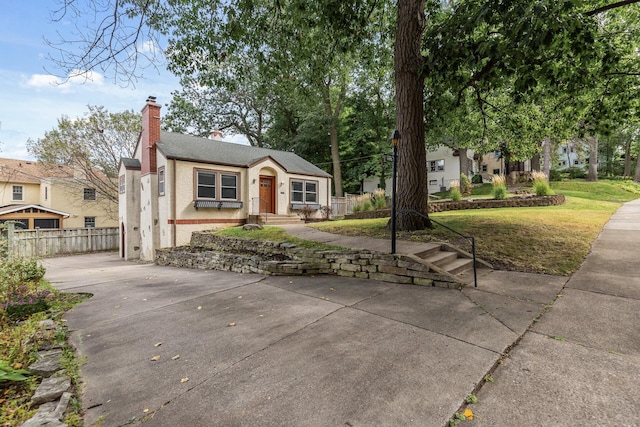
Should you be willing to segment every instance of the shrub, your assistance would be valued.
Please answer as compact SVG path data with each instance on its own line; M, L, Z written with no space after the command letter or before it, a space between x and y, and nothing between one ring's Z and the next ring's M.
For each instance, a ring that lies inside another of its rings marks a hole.
M33 314L45 311L50 307L47 300L51 292L45 289L34 291L30 289L28 285L23 285L14 290L10 291L7 296L4 306L5 313L11 320L19 320L24 319Z
M322 206L320 210L321 212L322 217L324 220L328 220L331 218L332 212L332 208L329 206Z
M535 195L540 196L548 196L553 194L549 185L546 174L542 172L532 172L533 186L533 191Z
M483 179L481 175L479 174L477 174L472 177L471 182L474 184L481 184L483 183Z
M298 211L298 215L307 223L316 212L317 210L307 205L306 205L299 209Z
M461 194L466 197L472 196L471 195L472 187L471 182L466 174L461 174L460 177L460 186L459 186Z
M39 265L36 259L29 259L19 258L17 259L0 261L0 301L7 301L9 295L17 292L20 287L26 286L29 291L36 291L40 282L44 276L45 272L45 268Z
M373 209L372 196L372 195L368 193L356 197L356 204L354 205L353 212L355 212L368 211Z
M587 172L584 168L572 166L565 171L570 179L583 179L587 178Z
M460 182L457 180L453 180L450 185L452 185L451 186L449 194L450 196L452 201L457 201L461 200L462 196L460 190Z
M561 181L562 177L561 173L559 171L552 169L551 171L550 169L549 180L550 181Z
M383 209L387 207L387 200L385 191L381 189L376 189L378 190L375 190L372 197L372 201L374 209Z
M494 198L498 200L506 199L507 195L506 180L504 175L494 175L492 178L493 192Z

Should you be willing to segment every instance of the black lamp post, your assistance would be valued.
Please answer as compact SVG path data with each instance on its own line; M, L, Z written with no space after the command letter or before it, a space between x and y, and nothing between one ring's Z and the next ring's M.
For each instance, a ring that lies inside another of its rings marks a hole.
M396 204L397 160L397 150L401 137L399 130L394 130L391 136L392 143L393 147L393 158L392 181L392 197L391 230L391 253L394 254L396 253Z

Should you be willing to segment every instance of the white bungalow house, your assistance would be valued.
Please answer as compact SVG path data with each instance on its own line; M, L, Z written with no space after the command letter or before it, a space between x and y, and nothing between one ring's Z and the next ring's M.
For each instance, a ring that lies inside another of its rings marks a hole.
M470 177L477 172L476 162L474 160L474 154L473 150L467 149L453 149L446 146L441 146L426 151L426 163L429 194L449 190L452 180L459 180L461 172L465 173ZM373 193L379 186L379 180L376 176L363 179L363 193ZM392 180L390 176L386 181L386 194L391 196L392 186Z
M316 209L331 204L331 175L293 153L229 143L218 140L160 131L160 107L151 96L142 110L143 128L132 159L121 158L119 170L119 212L121 235L120 256L126 259L154 260L155 249L184 245L190 242L191 232L245 224L251 215L290 215L306 206Z

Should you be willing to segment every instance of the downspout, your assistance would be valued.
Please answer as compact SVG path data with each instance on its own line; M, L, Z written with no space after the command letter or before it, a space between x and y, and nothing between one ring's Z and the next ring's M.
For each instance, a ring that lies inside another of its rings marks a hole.
M176 247L177 235L176 224L177 220L176 215L177 210L177 206L176 195L177 197L176 188L176 177L177 173L176 164L176 160L174 157L173 161L173 165L172 194L172 214L173 218L172 231L172 247Z

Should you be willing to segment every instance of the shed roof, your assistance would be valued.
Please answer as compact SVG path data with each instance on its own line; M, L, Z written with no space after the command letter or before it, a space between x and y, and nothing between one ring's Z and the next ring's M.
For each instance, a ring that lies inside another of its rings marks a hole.
M170 132L161 132L161 140L157 144L158 149L168 158L206 163L243 167L248 167L266 158L271 158L284 168L287 172L308 175L324 177L331 177L331 175L294 153L250 146Z

